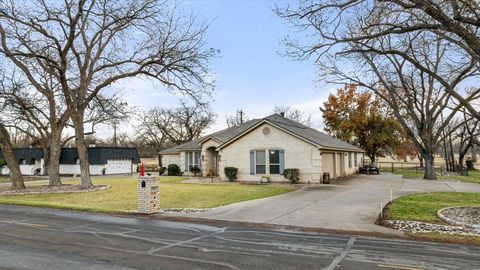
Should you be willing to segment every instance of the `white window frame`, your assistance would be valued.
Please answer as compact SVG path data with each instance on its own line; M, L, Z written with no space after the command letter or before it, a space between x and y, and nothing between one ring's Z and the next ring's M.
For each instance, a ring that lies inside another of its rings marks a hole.
M188 163L187 161L189 172L192 167L196 166L200 168L201 168L200 162L201 156L199 151L188 151L187 153L186 151L186 156Z
M349 152L348 154L348 158L349 168L352 168L352 152Z
M254 152L254 169L255 175L272 175L270 171L270 165L278 165L279 169L279 172L280 172L280 149L274 148L272 149L255 149ZM270 163L270 151L277 151L279 156L279 163ZM264 152L265 156L265 163L263 164L257 164L257 152ZM265 166L265 173L257 173L257 165L261 166ZM275 175L280 175L280 173L276 173L272 174Z
M270 166L274 165L278 165L278 169L279 173L274 173L274 175L280 175L280 150L278 149L268 149L268 173L271 174L273 174L270 171ZM274 151L278 152L278 163L271 163L270 160L270 151Z
M266 149L256 149L258 150L254 150L254 170L256 175L266 175L268 173L267 168L267 154ZM258 164L257 161L257 152L263 152L265 156L265 162L262 164ZM257 173L257 166L265 166L265 172L263 173Z
M358 160L357 153L354 153L354 163L355 167L358 167Z

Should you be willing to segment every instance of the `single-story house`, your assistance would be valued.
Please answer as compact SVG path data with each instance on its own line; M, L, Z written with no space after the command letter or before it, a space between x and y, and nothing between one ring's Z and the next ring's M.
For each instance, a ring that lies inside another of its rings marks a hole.
M130 174L136 172L140 159L136 148L102 147L91 147L87 149L90 166L90 172L92 175L113 174ZM43 175L43 170L44 158L42 149L38 148L16 148L15 155L20 165L20 169L23 175ZM62 148L60 159L60 175L76 175L80 174L80 163L77 148ZM9 175L9 169L5 165L0 172L4 175ZM0 159L3 159L3 154L0 149Z
M331 179L356 173L364 157L364 150L358 147L334 138L326 134L286 118L282 115L274 114L261 119L254 119L237 126L231 127L183 144L161 151L162 165L177 164L187 176L194 165L200 167L203 176L217 176L225 180L224 167L238 167L237 179L244 181L258 181L266 176L272 181L284 181L283 172L285 168L296 168L300 170L300 182L319 182L324 173L329 173Z

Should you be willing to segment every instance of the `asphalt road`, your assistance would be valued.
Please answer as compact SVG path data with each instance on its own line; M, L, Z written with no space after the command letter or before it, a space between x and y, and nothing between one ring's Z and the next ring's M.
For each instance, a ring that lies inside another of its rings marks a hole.
M356 237L337 235L294 233L235 227L219 227L196 224L90 214L37 208L9 206L0 206L0 269L277 269L466 269L480 269L480 247L475 247L364 237Z

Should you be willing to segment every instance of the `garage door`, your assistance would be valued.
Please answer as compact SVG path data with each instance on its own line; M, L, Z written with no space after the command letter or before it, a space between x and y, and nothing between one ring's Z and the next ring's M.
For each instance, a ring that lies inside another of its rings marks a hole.
M124 174L131 173L132 166L131 160L108 160L106 166L105 165L106 170L106 174Z
M322 156L322 169L324 173L328 172L329 173L331 178L335 178L334 169L334 155L336 154L328 153L323 153Z

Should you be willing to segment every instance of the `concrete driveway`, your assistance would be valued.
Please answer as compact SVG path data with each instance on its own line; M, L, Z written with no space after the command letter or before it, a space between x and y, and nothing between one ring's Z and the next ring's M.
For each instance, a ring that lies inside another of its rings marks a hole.
M402 179L400 175L382 174L380 175L359 175L332 181L331 185L307 185L297 191L277 196L242 202L212 209L208 212L185 214L179 214L175 216L191 217L220 220L245 222L280 225L309 227L326 229L395 234L402 234L398 231L379 226L374 224L380 212L380 204L384 205L390 200L391 194L394 199L407 194L436 191L473 192L480 192L480 184L437 181L413 180Z

